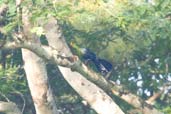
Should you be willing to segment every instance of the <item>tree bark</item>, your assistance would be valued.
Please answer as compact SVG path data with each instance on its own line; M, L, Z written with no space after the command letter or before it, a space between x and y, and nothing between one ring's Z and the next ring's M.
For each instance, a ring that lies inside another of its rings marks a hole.
M92 108L99 114L124 114L124 112L120 109L118 105L116 105L113 101L103 90L99 88L94 84L89 81L80 74L80 73L72 71L71 70L70 68L62 67L63 66L58 66L62 74L65 79L78 94L89 103ZM50 18L50 19L46 25L45 27L46 35L49 45L61 52L63 54L67 56L72 56L72 54L66 43L59 26L54 18Z
M76 65L77 67L75 70L83 75L88 79L95 83L100 87L104 89L106 91L113 91L111 92L127 102L132 105L136 108L142 112L147 112L147 114L152 113L154 112L158 114L162 114L162 113L158 111L154 108L152 106L146 105L145 105L146 103L137 96L132 94L132 93L126 90L126 94L125 91L125 89L123 95L122 93L121 95L119 90L123 90L121 89L124 87L113 84L112 84L108 82L99 76L99 79L98 76L96 73L90 72L85 66L85 69L80 66L82 65ZM68 57L60 55L58 51L51 47L36 45L38 44L28 42L24 42L19 44L14 42L10 43L6 43L3 48L3 49L20 48L22 47L30 50L34 52L40 57L44 58L44 60L49 60L47 61L54 63L52 64L56 64L61 65L65 67L72 68L72 66L76 63L72 63L67 59ZM81 69L83 70L78 70Z
M84 75L86 78L90 80L96 84L100 87L109 92L111 91L114 95L116 95L127 102L131 104L140 111L142 112L143 110L144 114L154 113L158 114L162 114L162 113L155 109L150 106L146 105L147 103L142 100L137 96L132 94L129 92L125 94L125 93L122 95L120 95L120 89L124 88L113 84L109 81L106 81L103 77L99 76L95 73L91 72L90 70L86 70L86 68L80 67L80 69L84 69L88 75ZM54 20L50 20L46 27L45 25L46 35L48 39L49 44L56 49L61 51L61 53L67 53L66 57L67 56L72 56L72 54L66 43L61 31L59 27L55 22ZM67 71L67 69L64 69L59 66L59 68L63 74L64 78L68 78L66 77L65 76L65 71ZM68 71L68 74L66 72L66 75L70 75L72 74L72 71ZM68 83L70 83L69 80ZM57 28L52 28L55 27ZM73 76L68 76L71 77Z
M53 97L52 91L48 82L48 80L46 68L44 60L32 52L26 49L22 49L22 55L24 63L24 67L27 78L28 83L29 87L35 107L36 111L37 114L58 114L58 112L56 106L55 101ZM28 39L23 39L33 42L38 44L36 45L40 45L40 42L38 37L30 32L31 28L31 25L29 21L29 14L27 13L23 14L23 21L24 35L26 35ZM24 10L23 12L25 12Z

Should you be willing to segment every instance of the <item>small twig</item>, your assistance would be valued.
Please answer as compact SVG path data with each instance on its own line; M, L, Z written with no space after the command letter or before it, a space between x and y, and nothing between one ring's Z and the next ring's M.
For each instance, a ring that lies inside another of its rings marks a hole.
M5 98L6 101L9 102L10 102L10 101L6 95L1 92L0 91L0 95Z
M149 105L153 105L155 100L161 96L165 91L166 90L167 90L170 85L170 83L166 83L165 85L164 83L162 90L160 90L160 91L156 93L148 99L147 98L146 103L151 104Z
M25 37L23 33L21 32L17 33L15 33L13 34L13 38L16 43L23 43L24 42L23 38Z
M26 102L23 94L19 93L23 101L23 106L21 112L23 114L26 104Z
M13 92L14 94L18 94L21 98L23 100L23 104L21 112L21 114L23 114L24 110L25 110L26 102L26 101L23 94L17 91L18 92Z

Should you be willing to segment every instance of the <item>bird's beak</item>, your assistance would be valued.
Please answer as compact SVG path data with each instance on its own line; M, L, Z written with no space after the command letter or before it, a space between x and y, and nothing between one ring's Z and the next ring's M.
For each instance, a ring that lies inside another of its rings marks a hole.
M73 46L73 42L70 42L70 45Z

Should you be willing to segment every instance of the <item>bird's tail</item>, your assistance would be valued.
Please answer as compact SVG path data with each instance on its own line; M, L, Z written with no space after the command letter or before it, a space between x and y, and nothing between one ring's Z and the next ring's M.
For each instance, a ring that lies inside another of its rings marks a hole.
M109 78L110 74L111 74L112 70L113 67L111 63L103 59L98 58L94 61L93 61L98 71L104 76L106 77L104 78Z

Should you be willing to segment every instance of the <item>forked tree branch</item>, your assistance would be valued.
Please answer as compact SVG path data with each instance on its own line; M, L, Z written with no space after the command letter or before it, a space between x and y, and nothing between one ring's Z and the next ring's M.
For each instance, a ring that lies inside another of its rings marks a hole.
M40 45L26 41L18 40L17 42L17 40L14 42L7 43L1 48L4 49L21 48L25 48L32 51L38 55L38 56L51 63L65 67L71 68L71 69L80 73L88 79L90 80L106 91L108 92L112 92L114 95L118 96L122 99L134 106L134 107L140 109L140 111L142 107L145 113L146 112L158 112L158 114L163 114L154 109L155 108L151 109L148 105L144 105L145 104L147 104L141 100L138 96L131 94L131 92L127 91L124 90L124 92L121 96L120 90L123 90L123 88L121 85L119 86L106 80L103 77L87 68L78 58L77 61L71 61L71 57L72 58L75 56L66 57L65 54L61 53L55 49L51 47L47 46ZM16 39L20 39L20 37L16 37L18 38L13 38ZM141 106L143 105L143 107Z

